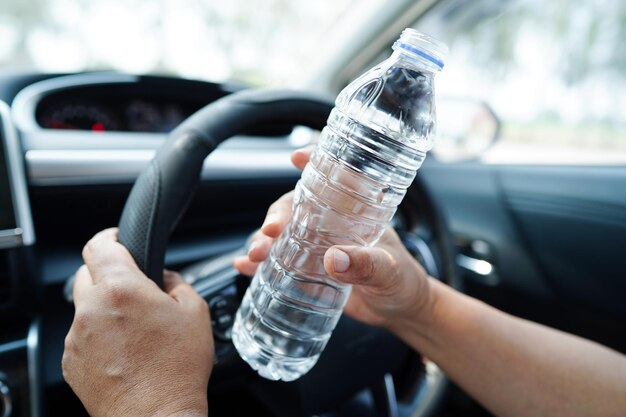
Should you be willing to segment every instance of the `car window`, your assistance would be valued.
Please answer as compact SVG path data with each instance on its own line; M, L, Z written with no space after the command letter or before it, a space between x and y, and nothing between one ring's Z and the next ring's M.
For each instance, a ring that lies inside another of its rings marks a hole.
M609 0L545 0L505 1L484 0L471 2L443 1L416 24L417 28L435 35L449 44L450 51L444 71L438 76L437 85L439 101L439 141L434 153L439 159L451 161L477 157L485 163L508 164L626 164L626 20L626 2Z
M342 22L349 20L356 10L377 7L384 0L339 0L331 1L252 0L243 2L211 0L1 0L0 5L0 70L36 70L46 72L74 72L88 70L115 70L134 73L162 73L213 81L237 81L255 85L295 85L304 73L324 56L330 34L343 29Z

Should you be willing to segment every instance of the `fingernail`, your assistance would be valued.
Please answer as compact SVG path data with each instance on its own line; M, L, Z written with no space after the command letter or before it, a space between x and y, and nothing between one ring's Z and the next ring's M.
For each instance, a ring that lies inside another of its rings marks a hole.
M344 252L338 249L333 249L333 258L334 268L335 272L341 273L347 271L350 265L350 259L348 255Z

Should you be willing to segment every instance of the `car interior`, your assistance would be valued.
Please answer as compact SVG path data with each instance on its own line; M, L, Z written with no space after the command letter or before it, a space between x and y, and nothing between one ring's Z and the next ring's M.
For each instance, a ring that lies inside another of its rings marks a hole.
M212 2L85 1L9 0L0 5L0 37L8 44L0 50L0 417L86 416L86 411L63 378L61 366L65 337L72 322L71 278L82 263L81 248L97 231L119 225L125 206L138 203L128 193L158 151L172 140L171 132L209 104L265 86L302 101L295 108L273 110L265 123L250 124L235 118L215 121L229 126L228 136L205 160L202 154L194 181L180 185L189 201L183 216L161 225L163 266L179 272L209 304L215 341L215 362L208 391L211 416L398 417L491 415L447 378L437 366L386 331L342 317L316 367L294 382L272 382L259 377L239 356L230 339L234 317L250 280L232 267L233 258L246 252L248 237L259 228L271 203L294 187L301 174L290 162L290 152L315 142L341 88L390 54L392 43L405 27L413 27L445 41L451 50L437 82L438 142L427 158L392 221L406 247L431 276L506 312L581 336L626 353L626 93L624 50L626 7L623 2L566 1L460 0L345 0L334 2L259 1L227 6ZM88 51L108 42L120 50L118 55ZM146 64L162 45L163 56ZM135 22L135 13L146 15L146 22ZM150 19L159 22L143 36Z

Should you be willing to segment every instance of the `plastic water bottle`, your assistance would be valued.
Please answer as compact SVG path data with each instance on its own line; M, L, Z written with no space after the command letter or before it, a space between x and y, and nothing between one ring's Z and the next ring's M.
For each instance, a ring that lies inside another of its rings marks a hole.
M444 44L413 29L406 29L394 44L392 55L347 86L339 95L315 150L296 187L293 208L293 219L273 246L267 260L260 265L237 313L233 331L233 341L240 355L263 377L274 380L293 381L310 370L317 361L338 321L351 290L351 286L338 282L327 275L322 261L326 250L333 245L374 245L382 235L432 145L435 128L434 74L443 68L442 59L447 50Z

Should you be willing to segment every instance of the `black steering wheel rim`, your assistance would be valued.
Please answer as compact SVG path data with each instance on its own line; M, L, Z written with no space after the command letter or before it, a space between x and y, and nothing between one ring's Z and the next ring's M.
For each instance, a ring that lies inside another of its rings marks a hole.
M238 92L217 101L200 110L185 121L175 130L134 184L123 211L119 225L119 240L129 251L142 271L158 284L162 286L162 274L167 243L170 235L191 200L199 180L204 159L222 142L233 136L268 125L285 124L306 126L318 130L322 129L333 106L332 100L314 93L285 90L256 89ZM410 217L415 213L408 213L407 228L409 232L420 222L429 222L441 252L441 279L456 287L459 283L454 268L452 245L440 210L418 175L417 179L410 189L400 210L407 206L427 207L418 219ZM322 357L315 369L295 384L279 384L256 380L250 388L261 396L273 395L277 390L284 394L292 391L289 398L298 398L299 403L276 414L295 415L293 410L314 411L315 407L323 402L321 398L306 397L302 395L320 384L317 379L322 373L320 368L324 362ZM350 351L345 349L333 352L333 339L337 345L345 333L363 332L363 325L346 318L342 321L328 346L326 355L347 356ZM389 339L383 330L374 329L371 338ZM383 376L384 368L379 366L378 374ZM333 403L331 397L326 403ZM327 384L333 381L323 381Z
M301 125L320 130L325 126L327 118L333 106L333 101L314 93L298 91L269 89L250 89L227 96L208 105L187 119L171 133L169 138L159 150L146 169L141 172L130 193L123 210L119 225L119 240L130 252L140 269L151 279L161 286L166 246L170 235L189 203L199 182L204 159L222 142L236 135L268 125L284 124Z

